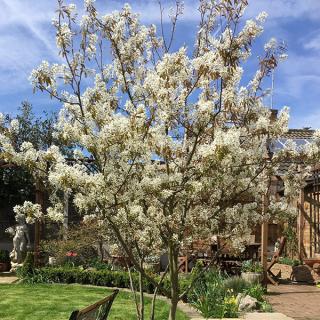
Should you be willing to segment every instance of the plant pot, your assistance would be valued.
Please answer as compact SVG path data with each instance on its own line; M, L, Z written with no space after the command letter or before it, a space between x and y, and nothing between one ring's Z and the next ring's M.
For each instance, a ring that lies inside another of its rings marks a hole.
M0 272L6 272L10 270L10 264L8 263L0 262Z
M250 283L261 283L263 279L263 274L259 272L242 272L241 274L241 278L245 280Z

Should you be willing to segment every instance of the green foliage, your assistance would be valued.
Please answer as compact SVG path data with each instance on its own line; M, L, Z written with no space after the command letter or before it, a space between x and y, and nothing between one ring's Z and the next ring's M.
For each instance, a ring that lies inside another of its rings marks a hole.
M285 251L286 255L290 257L292 259L296 256L298 255L298 239L296 227L296 218L294 217L289 220L287 225L285 227L283 233L284 236L286 236L286 242Z
M260 262L251 260L247 260L242 263L241 271L244 272L250 272L259 273L263 272L263 268Z
M101 259L97 258L93 258L88 260L86 266L89 268L93 268L97 270L112 270L112 265L101 261Z
M297 266L302 264L300 260L296 259L292 259L288 257L280 257L279 259L279 263L282 264L293 266Z
M265 290L260 284L252 284L239 277L229 277L214 269L212 269L199 278L189 296L189 300L194 307L199 310L202 315L207 318L211 317L216 318L231 317L238 317L239 314L237 300L236 298L238 294L249 295L258 300L259 311L267 312L272 307L264 300Z
M212 269L205 273L196 281L193 289L189 296L189 300L194 307L199 310L204 317L216 317L220 318L227 317L238 317L237 306L235 296L232 290L226 290L224 285L225 277L218 269Z
M65 267L47 267L33 270L33 272L18 272L18 276L26 283L68 283L89 284L91 285L124 288L130 288L130 279L127 271L114 271L106 269L96 270L88 270L81 268L69 267L63 266ZM180 291L183 292L190 285L191 281L189 277L181 277L179 282L180 286ZM143 281L143 289L145 292L152 293L154 292L154 285L145 279ZM138 289L139 283L139 276L137 272L132 272L132 276L134 287ZM170 289L170 282L167 276L163 282L162 289ZM160 279L160 276L156 275L153 277L157 283ZM160 293L163 292L160 287Z
M34 260L34 253L32 252L27 252L27 254L22 267L19 267L17 270L17 276L20 278L31 278L33 277L35 273Z
M263 302L259 303L260 309L262 312L273 312L272 305L267 302L268 301L261 301Z
M228 290L233 292L236 295L240 293L242 293L246 290L250 288L250 286L252 285L242 278L237 276L232 277L227 278L223 281L224 289L224 290L228 291Z
M92 267L92 261L97 261L99 253L96 248L98 247L103 238L101 228L97 223L91 224L71 226L63 235L58 233L58 239L53 239L41 242L41 249L50 256L54 256L56 258L57 264L63 266L63 265L76 266Z
M260 302L263 302L264 300L264 296L266 293L266 289L260 284L253 284L242 292L246 293L245 294L250 296L256 299Z
M0 263L10 263L10 259L9 252L6 250L0 250Z

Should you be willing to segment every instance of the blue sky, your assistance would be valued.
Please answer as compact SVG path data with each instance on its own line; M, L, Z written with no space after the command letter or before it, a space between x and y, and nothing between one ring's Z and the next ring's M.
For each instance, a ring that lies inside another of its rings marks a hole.
M263 49L263 43L268 41L273 36L280 40L284 40L288 46L288 60L280 65L275 75L275 83L274 106L280 108L285 105L290 106L291 112L290 127L305 127L320 128L320 110L318 106L320 99L320 0L249 0L249 7L246 12L246 18L255 17L260 11L268 11L269 17L265 25L265 32L255 45L252 63L246 64L246 71L249 76L255 71L256 64L254 59ZM53 62L58 60L55 44L54 30L51 26L51 19L54 15L56 0L0 0L0 111L15 114L22 100L27 100L32 103L36 112L44 110L57 110L60 106L43 93L33 94L31 86L28 81L29 74L43 59ZM141 20L146 24L159 22L159 9L157 0L138 0L132 1L110 0L95 0L100 13L121 8L125 2L129 2L134 10L141 13ZM197 1L185 0L185 15L180 21L175 38L177 46L185 44L192 47L193 35L198 18L197 9ZM164 5L168 8L173 4L169 0L163 0ZM80 9L81 2L75 1Z

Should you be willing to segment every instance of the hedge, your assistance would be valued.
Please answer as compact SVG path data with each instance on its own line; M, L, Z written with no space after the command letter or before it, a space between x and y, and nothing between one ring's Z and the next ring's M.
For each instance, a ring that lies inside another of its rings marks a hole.
M126 288L130 288L130 280L128 272L124 271L100 270L95 270L74 268L54 267L46 267L38 269L34 269L32 274L21 276L25 282L40 283L72 283L87 284L99 286ZM143 285L143 290L148 293L153 293L154 289L154 285L144 278ZM182 292L190 285L190 278L184 277L180 279L180 291ZM132 278L134 286L138 289L138 281L139 277L137 272L132 272ZM162 287L170 291L170 283L168 278L165 278ZM159 282L160 278L157 274L156 276L154 276L155 281ZM159 289L160 293L163 290Z

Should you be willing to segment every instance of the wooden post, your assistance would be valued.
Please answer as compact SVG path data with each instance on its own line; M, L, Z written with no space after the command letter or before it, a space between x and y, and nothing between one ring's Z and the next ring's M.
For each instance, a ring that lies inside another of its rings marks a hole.
M301 261L304 257L303 235L304 221L304 189L301 189L300 191L300 195L298 205L299 212L298 217L298 224L297 222L298 230L298 250L299 258Z
M64 212L63 229L63 237L66 241L68 228L69 214L69 194L66 192L64 192Z
M261 263L263 267L264 279L264 284L267 285L268 281L267 273L268 261L267 262L268 254L268 221L266 221L262 224L261 233ZM268 196L264 195L262 201L262 213L265 214L267 209L268 201L267 197Z
M40 248L41 228L41 222L37 220L36 219L35 226L35 230L34 249L34 260L35 266L38 266L40 261ZM35 202L41 206L43 212L44 208L44 201L43 192L41 191L40 182L36 182L36 189Z

